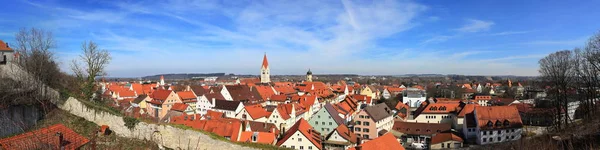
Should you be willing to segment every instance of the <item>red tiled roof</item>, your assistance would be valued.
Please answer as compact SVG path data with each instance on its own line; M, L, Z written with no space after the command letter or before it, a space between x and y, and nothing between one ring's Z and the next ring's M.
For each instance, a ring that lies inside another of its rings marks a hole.
M302 118L295 123L284 135L282 139L277 142L277 146L280 146L286 141L294 134L298 131L304 135L317 149L323 149L321 143L321 138L319 132L315 131L311 125L305 120Z
M80 135L62 124L56 124L51 126L40 129L34 131L28 132L14 136L8 138L0 139L0 148L3 149L59 149L59 136L55 135L59 132L63 134L63 141L62 145L67 149L76 149L84 145L89 142L89 139Z
M291 117L290 115L292 112L292 108L293 104L289 103L291 104L280 104L277 106L277 110L282 119L286 120L290 118Z
M0 51L13 51L8 45L8 44L1 40L0 41Z
M397 115L402 118L406 118L410 108L409 109L408 105L404 104L405 103L398 102L396 106L395 107L396 111L397 109ZM401 112L402 109L404 109L404 112Z
M211 110L207 110L207 112L204 116L205 118L210 119L220 119L224 117L224 113L223 112L219 112Z
M131 83L131 86L133 90L134 91L138 94L143 94L144 92L142 84L136 83Z
M269 85L256 85L258 86L253 86L254 89L258 92L262 99L266 99L276 94L272 87Z
M261 132L242 132L239 138L239 142L248 142L255 143L268 144L270 145L274 143L276 138L276 137L275 133ZM256 141L253 141L252 136L257 136Z
M462 138L458 136L453 133L439 133L435 135L431 138L431 144L436 144L448 141L454 141L463 142L463 140Z
M448 131L450 131L452 127L450 123L419 123L413 122L395 121L393 126L392 129L399 132L406 134L421 135L430 135Z
M460 111L457 116L460 117L465 117L466 115L467 114L472 113L474 111L475 107L480 106L477 104L466 104Z
M197 102L197 95L192 91L181 91L177 92L177 93L181 100L185 103L193 102Z
M404 150L404 147L400 144L392 133L388 133L376 138L359 145L360 149L368 150ZM352 148L347 149L350 150L354 150L359 149L354 147Z
M267 112L261 105L248 105L250 106L245 106L244 108L248 113L253 120L258 119L263 117L267 117L272 113Z
M351 97L359 101L364 101L369 104L371 104L372 99L371 96L364 95L360 95L356 94L354 95L350 95Z
M278 93L283 94L290 94L298 92L291 86L283 85L277 85L273 87L275 88L275 89Z
M444 114L451 113L458 113L460 103L433 103L426 106L421 113L433 114L438 113Z
M287 100L287 96L282 94L283 95L272 95L269 99L272 101L285 102Z
M182 103L175 103L171 108L171 110L179 111L181 112L185 112L185 111L189 106L189 105Z
M357 102L355 99L348 97L346 97L343 101L337 104L335 104L335 107L340 113L345 115L352 114L357 110L358 106Z
M405 90L405 88L393 87L388 87L387 90L392 93L397 93L401 92Z
M357 138L356 134L351 131L346 125L342 124L341 124L334 130L337 131L340 136L346 140L352 143L357 143ZM335 132L331 132L328 136L328 137L332 135Z
M169 90L157 90L152 93L152 98L158 100L166 100L173 91Z
M518 128L522 127L522 121L519 113L516 106L490 106L486 107L480 106L475 108L475 119L477 120L478 126L482 129L493 129L514 128Z
M119 94L119 97L136 97L136 93L135 92L128 89L121 89L116 92Z

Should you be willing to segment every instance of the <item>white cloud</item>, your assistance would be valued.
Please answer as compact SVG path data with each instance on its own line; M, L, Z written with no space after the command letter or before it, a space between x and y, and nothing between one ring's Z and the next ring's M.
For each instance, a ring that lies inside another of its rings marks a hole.
M455 29L461 32L468 32L472 33L477 32L486 31L490 29L493 24L494 26L494 22L490 21L486 21L473 19L466 19L467 23L463 26L461 28Z
M458 35L450 35L452 36L446 35L440 35L436 36L433 36L433 37L426 40L420 43L421 45L432 44L444 42L451 39L458 37Z
M508 31L495 33L489 34L492 36L499 36L508 35L523 34L530 33L534 31L529 30L531 31Z

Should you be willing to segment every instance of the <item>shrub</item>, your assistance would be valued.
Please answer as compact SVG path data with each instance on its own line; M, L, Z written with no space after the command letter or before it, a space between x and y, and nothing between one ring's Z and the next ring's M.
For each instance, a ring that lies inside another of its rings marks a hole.
M140 121L135 118L129 117L123 117L124 123L125 121L125 126L129 128L130 130L134 128Z

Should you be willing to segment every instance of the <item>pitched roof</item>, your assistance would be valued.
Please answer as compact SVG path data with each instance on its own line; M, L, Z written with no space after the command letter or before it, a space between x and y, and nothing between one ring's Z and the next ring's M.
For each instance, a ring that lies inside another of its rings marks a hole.
M286 101L288 97L286 95L280 94L282 95L273 95L268 99L272 101L284 102Z
M343 101L334 105L336 109L339 112L345 115L352 114L357 110L358 106L357 102L353 98L347 97L343 100Z
M212 109L216 109L223 110L235 111L240 104L241 106L241 102L240 101L236 101L220 100L215 100L215 107Z
M121 89L116 92L119 94L119 97L135 97L136 95L136 93L135 92L128 89Z
M225 100L225 99L221 93L208 93L204 95L210 103L213 98L216 100Z
M417 116L420 114L424 113L429 114L441 114L456 113L460 110L460 106L459 108L460 103L456 102L458 103L432 103L428 105L423 109L421 113L417 114Z
M407 88L392 87L388 87L387 90L392 93L399 93L406 89Z
M326 110L329 114L335 121L338 125L343 124L344 124L344 119L343 119L339 116L339 112L334 108L332 104L329 103L325 103L327 104L321 109L326 109Z
M13 51L8 45L8 44L1 40L0 41L0 51L8 51L12 52Z
M138 104L148 97L148 95L140 95L132 101L133 103Z
M451 129L451 124L447 123L417 123L413 122L395 121L393 126L392 129L398 132L405 133L403 134L422 135L429 135L450 131Z
M298 92L291 86L283 85L275 85L274 87L277 92L281 94L290 94Z
M273 144L275 141L276 137L275 133L261 132L242 132L239 138L239 142L248 142L266 144ZM253 136L257 137L256 138L256 141L253 141Z
M359 145L358 147L361 149L368 150L404 150L404 147L400 144L392 133L388 133L376 138ZM347 149L350 150L355 150L359 148L354 147L352 148Z
M172 110L183 112L189 107L189 105L184 103L176 103L171 107L171 111Z
M198 85L190 85L190 89L196 94L199 95L204 95L204 94L209 92L209 91L208 87L206 87Z
M379 121L385 118L393 115L393 113L391 109L387 107L388 106L384 103L382 103L375 105L366 107L364 109L374 121L375 122Z
M255 121L250 121L246 120L244 125L247 126L249 126L251 131L258 132L272 132L273 128L275 131L274 133L278 134L279 132L279 131L276 125L272 123L268 123Z
M181 91L177 92L177 93L180 98L180 99L185 100L193 99L197 99L197 98L196 94L192 91Z
M219 112L211 110L207 110L207 112L204 116L205 118L210 119L219 119L224 117L224 113L223 112Z
M268 62L266 53L265 53L263 58L262 67L266 68L269 67L268 64L269 66Z
M277 142L277 146L280 146L286 141L294 134L298 131L304 135L317 149L322 149L321 140L321 138L319 132L315 131L311 125L305 120L302 118L295 123L284 135L282 139Z
M409 106L403 103L400 102L399 101L395 107L398 116L405 119L406 118L410 108L409 107Z
M372 98L371 96L363 95L356 94L354 95L350 95L351 97L359 101L364 101L369 104L371 104Z
M80 135L62 124L56 124L51 126L13 136L8 138L0 139L0 149L60 149L59 146L59 138L56 134L60 132L63 136L63 143L60 144L66 148L64 149L76 149L84 145L90 141L85 137Z
M257 91L262 99L266 99L276 94L272 87L269 85L258 85L251 87L253 88Z
M351 143L357 143L357 139L358 141L356 134L353 133L346 125L342 124L341 124L333 131L337 131L340 136ZM330 136L333 135L334 132L331 132L327 137L328 140Z
M474 111L475 107L480 106L477 104L466 104L460 111L457 116L460 117L465 117L466 115L467 114L472 113Z
M436 144L448 141L454 141L463 142L463 140L462 138L458 136L453 133L438 133L440 134L435 134L431 139L431 144Z
M249 86L245 85L225 85L226 88L229 93L234 101L246 101L253 102L261 99L260 95L256 92L256 90L253 92Z
M277 106L277 110L282 119L286 120L290 118L291 117L290 115L292 112L292 108L293 104L291 103L287 104L280 104Z
M173 91L169 90L157 90L153 92L152 91L152 95L151 97L156 100L166 100Z
M261 105L248 105L250 106L245 106L244 108L248 114L253 118L251 119L258 119L263 117L267 117L272 113L267 112Z
M516 106L490 106L486 107L480 106L475 108L475 119L477 120L478 126L482 129L493 129L514 128L518 128L522 127L522 121L519 113Z

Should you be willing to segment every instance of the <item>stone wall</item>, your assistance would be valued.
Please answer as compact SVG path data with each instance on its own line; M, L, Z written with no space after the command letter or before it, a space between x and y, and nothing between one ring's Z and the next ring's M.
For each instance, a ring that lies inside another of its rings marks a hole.
M197 131L182 129L164 125L150 124L143 122L138 123L132 131L126 127L122 117L101 111L97 111L89 108L74 98L70 98L63 104L58 107L75 115L86 119L99 125L107 125L119 136L153 141L158 144L169 148L178 149L217 149L221 150L236 149L252 149L248 147L244 147L223 141L213 139L209 136Z

